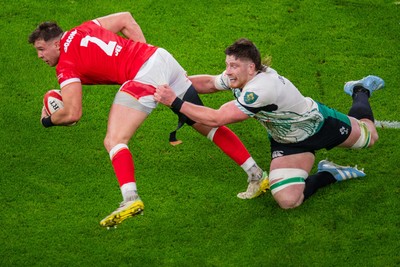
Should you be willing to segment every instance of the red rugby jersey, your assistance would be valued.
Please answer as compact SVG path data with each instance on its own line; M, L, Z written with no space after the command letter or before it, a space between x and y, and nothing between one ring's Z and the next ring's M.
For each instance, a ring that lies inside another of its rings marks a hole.
M122 37L100 26L93 21L88 21L72 29L64 34L61 40L60 46L60 57L56 69L57 77L61 88L69 83L79 81L83 84L87 85L94 84L123 84L125 81L133 79L141 67L156 50L157 47L147 44L133 41Z

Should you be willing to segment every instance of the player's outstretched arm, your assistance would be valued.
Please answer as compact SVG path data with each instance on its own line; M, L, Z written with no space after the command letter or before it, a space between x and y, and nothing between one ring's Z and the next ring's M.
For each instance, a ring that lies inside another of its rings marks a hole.
M176 97L176 96L172 89L167 85L158 86L154 95L154 99L158 102L171 107L174 111L183 113L184 114L194 121L198 122L211 127L217 127L245 120L249 118L248 116L237 107L233 101L228 102L223 105L217 110L208 107L196 105L180 99Z
M188 77L199 94L204 94L213 93L219 91L216 87L215 84L215 79L217 76L203 74L201 75L193 75Z
M97 20L101 25L103 27L115 33L121 32L125 36L133 41L146 43L146 40L142 31L140 27L133 17L130 12L119 12L121 13L116 13L108 15L103 17L97 18Z

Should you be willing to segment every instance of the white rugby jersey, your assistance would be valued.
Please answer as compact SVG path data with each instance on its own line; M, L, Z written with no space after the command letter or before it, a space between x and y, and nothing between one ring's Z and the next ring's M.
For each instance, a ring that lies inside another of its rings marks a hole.
M275 70L268 68L266 72L260 72L241 89L229 87L229 79L225 72L217 76L215 83L216 87L220 90L232 90L237 100L236 103L237 107L247 115L256 119L264 126L275 141L282 143L293 143L301 141L315 134L320 128L324 120L323 115L319 112L317 103L312 99L308 97L304 97L294 85L289 80L278 74Z

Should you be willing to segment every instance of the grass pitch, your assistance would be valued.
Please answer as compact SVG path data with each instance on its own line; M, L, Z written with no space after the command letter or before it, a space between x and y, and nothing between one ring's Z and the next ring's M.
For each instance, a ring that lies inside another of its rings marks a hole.
M1 221L0 266L338 266L395 266L400 264L399 246L399 130L379 129L380 140L373 149L358 151L342 150L322 151L317 154L317 160L328 158L340 164L358 164L368 174L365 178L332 185L321 190L296 210L280 210L269 193L250 202L236 198L236 193L246 188L246 174L207 140L185 126L178 134L184 143L176 147L169 146L168 135L175 127L175 116L162 106L155 110L129 144L134 157L139 192L146 206L144 215L128 220L114 230L107 231L99 226L99 221L118 206L121 197L108 156L102 145L109 109L118 86L84 86L84 116L77 126L44 129L39 122L43 93L58 86L54 71L38 59L34 50L27 42L28 34L42 21L55 20L66 30L87 20L115 12L130 10L142 28L148 42L165 48L173 54L189 74L218 74L225 68L223 49L241 36L254 41L264 55L272 57L272 67L291 80L305 94L346 113L352 101L342 90L344 82L372 74L382 77L386 82L386 88L374 94L370 101L378 120L400 120L398 109L400 76L400 12L398 2L380 0L282 1L261 1L246 3L237 0L225 1L52 1L0 1L0 34L1 146L0 183ZM230 126L240 137L258 163L266 170L269 166L269 146L264 129L254 120ZM217 107L233 97L228 93L201 96L207 106Z

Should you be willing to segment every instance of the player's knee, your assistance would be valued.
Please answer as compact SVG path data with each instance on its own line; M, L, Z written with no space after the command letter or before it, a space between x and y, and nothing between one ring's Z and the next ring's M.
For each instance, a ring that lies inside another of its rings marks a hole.
M358 149L365 148L373 146L376 141L377 141L379 137L374 125L373 126L373 122L369 121L358 121L359 126L360 130L360 135L358 139L351 148Z
M295 195L290 195L286 194L284 198L283 196L280 200L276 199L276 200L279 206L283 209L292 209L297 207L301 205L304 199L303 194Z
M305 185L305 180L309 174L307 172L301 169L293 168L279 168L271 171L269 177L270 189L272 194L277 202L281 208L285 209L289 209L297 207L302 203L304 198L303 193Z
M117 133L118 134L107 133L105 138L103 142L104 146L109 153L115 146L122 144L127 145L130 139L128 136L121 135Z
M376 130L374 131L372 131L371 134L371 140L369 146L373 146L374 145L377 140L378 142L379 136Z
M368 121L368 124L366 121L365 123L367 127L369 132L370 132L370 140L369 147L373 146L374 145L377 140L378 142L379 136L375 126L375 123L371 121Z
M110 150L118 144L120 143L122 142L120 142L114 137L113 137L109 134L107 134L103 141L105 149L109 152L110 152Z
M109 152L112 148L112 146L111 141L108 135L107 134L103 141L104 146L107 151Z
M371 134L371 140L368 146L369 147L373 146L378 139L378 135L376 133L376 136L372 136Z

